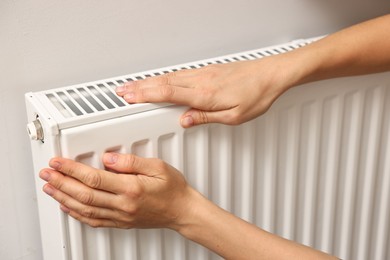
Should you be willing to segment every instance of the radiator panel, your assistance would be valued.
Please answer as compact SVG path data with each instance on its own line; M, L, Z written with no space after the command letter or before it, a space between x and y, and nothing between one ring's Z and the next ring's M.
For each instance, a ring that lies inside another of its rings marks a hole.
M325 251L340 254L343 258L364 259L375 252L385 251L385 247L377 251L379 246L369 240L385 243L384 230L371 228L371 223L381 221L384 226L388 225L385 217L389 210L384 198L388 198L389 173L378 169L386 167L389 146L382 147L380 140L389 140L382 130L388 130L388 122L384 121L385 100L388 96L388 88L380 86L353 90L342 94L330 93L320 98L305 100L294 99L294 106L282 106L282 99L265 115L258 119L236 127L217 125L202 126L184 131L178 124L178 118L184 110L179 108L164 108L137 116L63 130L61 141L65 157L76 158L86 154L93 154L94 159L83 161L97 167L101 167L100 156L114 146L118 152L131 153L146 157L160 157L184 172L191 185L227 210L267 230ZM206 250L184 240L170 231L139 230L121 233L131 244L136 254L134 259L212 259L217 257ZM113 259L112 255L101 257L104 253L119 251L110 248L111 233L84 227L84 249L87 242L100 248L106 247L98 257L96 248L91 245L86 259ZM88 137L100 141L87 146L84 142ZM119 254L117 259L124 259L124 255ZM375 178L385 179L385 184ZM376 238L380 230L382 238ZM376 206L376 197L381 205ZM112 129L121 129L111 133ZM74 221L76 226L81 225Z
M333 254L343 259L387 259L390 255L389 249L390 241L390 118L390 72L369 76L329 80L292 89L283 95L266 114L242 125L233 127L216 124L212 124L186 129L180 127L178 120L186 108L167 105L147 107L135 107L131 113L123 114L127 104L116 109L121 111L110 116L105 111L99 112L95 106L92 118L80 100L76 108L86 114L79 116L72 110L54 115L47 115L47 110L31 95L27 97L29 120L39 115L45 128L45 143L32 142L36 177L39 169L45 167L49 158L55 155L61 155L102 169L101 157L104 152L132 153L146 157L159 157L181 170L190 184L218 205L240 217L268 231ZM37 188L45 259L220 259L216 255L169 230L136 230L94 229L78 222L59 212L58 205L41 192L42 181L37 176ZM49 116L61 121L57 126L45 119ZM108 110L108 104L96 101ZM64 97L60 108L67 106ZM100 121L94 115L103 113ZM72 93L66 93L67 98L72 98ZM111 102L114 107L120 103ZM44 225L50 220L51 226Z

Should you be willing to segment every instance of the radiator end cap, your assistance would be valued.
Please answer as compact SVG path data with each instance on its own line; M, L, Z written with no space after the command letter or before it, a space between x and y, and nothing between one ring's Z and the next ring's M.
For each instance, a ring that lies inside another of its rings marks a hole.
M41 124L39 120L37 119L27 124L27 131L29 136L31 140L36 141L43 141L44 139L43 129Z

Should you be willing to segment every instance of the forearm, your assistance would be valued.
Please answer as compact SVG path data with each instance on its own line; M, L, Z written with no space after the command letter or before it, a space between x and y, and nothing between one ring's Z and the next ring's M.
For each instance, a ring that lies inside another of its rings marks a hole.
M226 259L334 259L328 255L310 248L276 236L240 219L212 203L194 191L194 196L191 205L182 218L181 225L175 229L185 237L210 249Z
M167 102L191 107L180 119L181 125L186 128L205 123L219 123L235 125L248 121L265 113L276 99L291 87L314 81L336 77L366 74L390 70L390 14L343 30L299 49L282 54L255 60L206 66L198 69L177 71L139 81L129 82L117 89L117 94L125 99L129 103L158 102Z
M302 77L297 81L295 85L325 79L338 77L359 75L382 72L390 70L390 15L386 15L348 28L328 36L318 41L289 54L291 58L298 61L296 64L302 67Z

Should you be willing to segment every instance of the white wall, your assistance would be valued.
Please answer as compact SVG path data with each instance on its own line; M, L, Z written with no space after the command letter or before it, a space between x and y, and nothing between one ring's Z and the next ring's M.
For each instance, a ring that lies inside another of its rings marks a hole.
M0 5L0 112L0 162L2 166L0 188L0 259L41 259L37 210L28 138L25 129L26 120L23 93L30 91L35 91L114 76L169 65L285 42L295 39L322 35L352 24L390 11L388 0L257 0L230 1L226 0L168 1L146 0L140 1L44 0L27 1L17 0L1 0Z

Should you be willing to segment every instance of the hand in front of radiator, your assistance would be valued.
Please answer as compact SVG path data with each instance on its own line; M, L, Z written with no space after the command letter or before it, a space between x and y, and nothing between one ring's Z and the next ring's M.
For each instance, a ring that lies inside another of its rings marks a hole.
M171 166L158 159L142 158L132 155L127 155L112 153L108 153L103 156L103 162L106 167L118 173L101 170L64 158L53 158L48 165L52 168L44 169L40 172L40 177L48 182L42 190L59 202L62 210L74 218L93 227L142 228L151 228L164 227L173 228L178 225L180 217L183 211L188 211L189 199L195 191L187 184L182 174Z
M156 102L167 102L192 107L181 118L181 126L186 127L213 122L232 125L236 125L252 119L266 112L275 100L299 79L299 68L291 66L290 55L281 55L250 61L246 61L223 64L211 65L197 69L185 70L178 71L155 77L148 78L143 80L129 82L116 89L117 94L122 97L129 103Z

